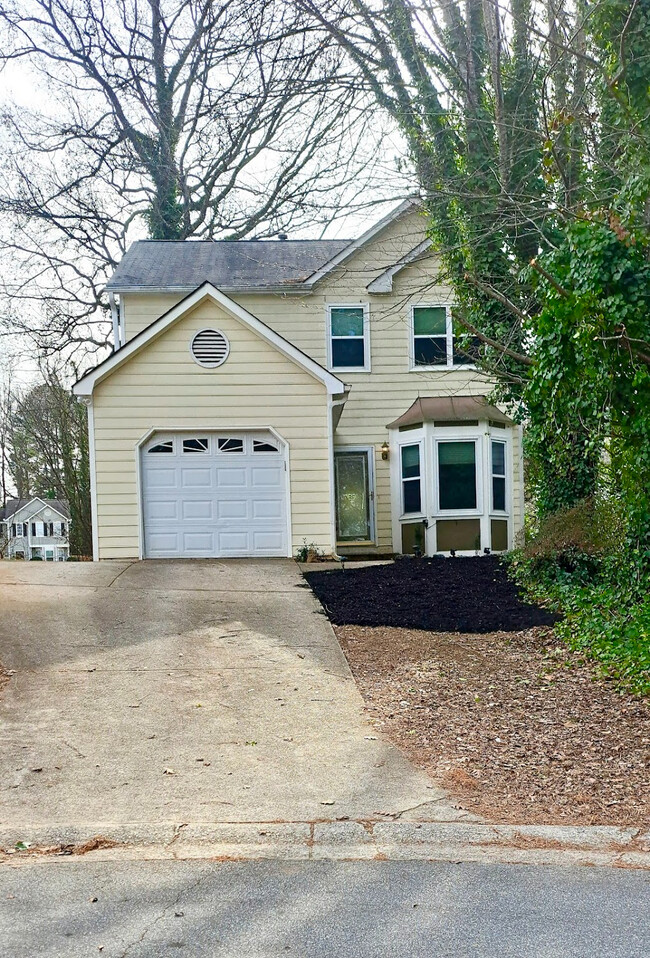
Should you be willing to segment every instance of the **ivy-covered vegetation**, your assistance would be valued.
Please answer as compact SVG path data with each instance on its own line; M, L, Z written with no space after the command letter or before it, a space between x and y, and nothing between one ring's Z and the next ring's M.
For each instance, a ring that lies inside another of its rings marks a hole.
M597 663L599 673L614 680L624 689L641 694L650 694L650 594L646 562L634 547L627 532L624 505L619 497L601 495L581 502L569 509L557 511L536 526L526 545L506 558L510 573L524 589L527 596L562 614L562 619L555 627L557 636L565 641L567 645Z
M495 394L524 423L530 483L528 542L512 560L511 571L537 596L565 613L558 633L627 687L640 691L650 688L650 1L520 0L445 0L355 0L354 7L332 0L327 16L379 101L395 118L406 137L447 281L455 288L456 318L479 348L479 365L495 386ZM616 535L607 539L605 518L616 515Z

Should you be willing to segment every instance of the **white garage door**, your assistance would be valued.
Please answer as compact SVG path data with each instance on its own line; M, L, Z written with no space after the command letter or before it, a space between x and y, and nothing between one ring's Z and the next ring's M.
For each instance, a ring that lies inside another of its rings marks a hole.
M156 434L142 449L142 473L145 555L149 558L202 557L286 556L288 547L285 457L280 442L270 433L197 433L188 434Z

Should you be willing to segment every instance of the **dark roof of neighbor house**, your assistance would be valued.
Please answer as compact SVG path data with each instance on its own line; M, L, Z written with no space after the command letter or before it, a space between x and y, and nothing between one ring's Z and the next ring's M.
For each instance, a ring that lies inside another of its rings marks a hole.
M495 406L488 403L484 397L474 396L455 396L451 397L420 397L397 419L387 425L388 429L402 428L432 421L447 422L457 422L483 420L489 420L505 424L513 424L513 420Z
M54 509L68 519L70 519L70 512L68 500L46 499L39 497L29 497L31 498L12 499L8 499L5 506L0 508L0 521L11 518L15 513L36 499L44 504L35 511L40 511L40 508L49 506Z
M181 289L193 290L206 281L219 288L231 289L288 286L302 283L313 273L322 267L353 241L340 239L336 240L246 240L232 241L137 241L130 246L107 284L107 290L150 289Z

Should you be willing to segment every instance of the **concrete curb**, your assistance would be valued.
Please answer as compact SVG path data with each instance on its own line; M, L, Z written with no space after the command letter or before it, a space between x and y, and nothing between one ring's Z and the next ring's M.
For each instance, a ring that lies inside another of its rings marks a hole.
M585 827L524 825L520 826L459 823L383 821L320 821L308 822L198 823L95 823L14 828L0 827L0 860L14 864L85 856L94 860L173 859L251 860L256 859L304 860L426 860L460 862L607 866L650 869L650 830L604 826Z

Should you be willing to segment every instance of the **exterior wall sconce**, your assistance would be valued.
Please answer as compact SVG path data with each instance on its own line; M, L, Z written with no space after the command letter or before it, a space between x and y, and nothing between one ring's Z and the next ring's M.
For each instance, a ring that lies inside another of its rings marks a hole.
M385 440L381 447L381 457L383 461L387 461L389 458L389 445Z

